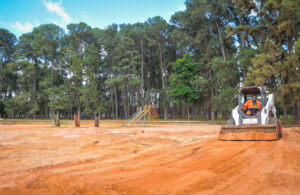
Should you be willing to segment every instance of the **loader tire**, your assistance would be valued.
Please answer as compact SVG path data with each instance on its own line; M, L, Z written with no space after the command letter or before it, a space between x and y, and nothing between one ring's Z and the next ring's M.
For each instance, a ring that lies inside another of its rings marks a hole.
M282 124L280 119L277 120L277 121L279 129L278 135L280 139L282 136Z
M271 119L270 117L268 124L274 124L276 127L277 132L278 130L278 138L279 140L282 136L282 124L280 120L281 119L278 119L274 117L272 117Z
M227 120L226 124L229 125L235 125L234 120L235 119L230 119L228 120Z

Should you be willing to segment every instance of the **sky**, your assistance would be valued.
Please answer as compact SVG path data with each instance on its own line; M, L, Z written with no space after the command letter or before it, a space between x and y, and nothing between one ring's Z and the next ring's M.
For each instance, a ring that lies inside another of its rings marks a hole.
M42 24L53 23L60 26L66 30L66 24L84 22L93 27L105 28L107 26L113 23L119 24L128 23L145 22L149 17L162 16L165 20L169 21L171 17L175 12L185 10L184 0L0 0L0 28L4 28L15 34L18 37L24 33L31 32L33 28Z

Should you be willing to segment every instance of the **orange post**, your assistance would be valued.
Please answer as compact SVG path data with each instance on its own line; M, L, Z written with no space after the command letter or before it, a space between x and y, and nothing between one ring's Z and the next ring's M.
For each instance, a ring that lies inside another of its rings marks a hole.
M80 127L80 115L78 114L77 116L76 114L74 115L75 127Z
M95 119L94 125L95 127L99 127L99 116L96 116Z

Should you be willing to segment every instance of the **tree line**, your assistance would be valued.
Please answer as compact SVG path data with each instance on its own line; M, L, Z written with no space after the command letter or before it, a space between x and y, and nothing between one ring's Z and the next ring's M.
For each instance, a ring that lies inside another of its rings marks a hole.
M75 112L91 119L95 112L106 118L128 118L135 112L137 107L149 104L156 104L161 118L198 118L215 119L219 117L228 118L231 110L237 103L235 96L240 86L266 85L270 91L276 94L276 106L280 114L286 116L291 115L300 122L300 41L299 37L300 17L300 4L297 0L185 0L185 10L174 13L169 22L158 16L150 18L143 23L109 25L105 29L93 28L84 22L67 24L67 31L54 24L44 24L34 28L31 32L22 34L19 38L4 28L0 28L0 116L12 118L49 118L58 113L65 118L71 118Z

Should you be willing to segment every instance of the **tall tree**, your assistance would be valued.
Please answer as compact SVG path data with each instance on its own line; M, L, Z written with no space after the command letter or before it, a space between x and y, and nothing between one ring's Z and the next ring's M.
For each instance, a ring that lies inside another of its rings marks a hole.
M192 57L188 54L184 54L184 58L176 60L176 61L173 66L173 71L175 72L171 75L170 80L170 90L168 90L168 95L172 97L173 97L173 102L177 104L184 104L187 110L188 118L189 120L190 118L190 108L193 102L200 98L200 89L196 87L195 82L196 79L197 81L197 73L200 69L200 65L201 64L192 62Z
M69 31L67 38L68 43L66 51L66 60L69 65L68 69L68 73L70 76L70 88L72 89L73 97L75 97L76 103L77 113L81 113L81 103L80 98L82 94L83 85L85 78L84 72L84 68L87 63L87 51L91 44L92 44L93 38L92 28L86 24L82 22L78 24L69 24L67 27Z
M17 50L18 58L21 61L17 62L19 68L24 69L28 72L27 76L29 76L29 80L33 79L32 80L33 82L28 83L25 81L22 83L25 84L30 86L23 86L26 90L27 88L30 95L30 107L29 114L34 116L36 119L39 108L38 95L39 85L39 81L41 77L40 70L40 61L38 53L34 43L35 41L35 35L33 32L29 32L31 33L23 34L19 39L19 41L17 46ZM27 80L26 79L26 74L22 74L21 76L21 80Z
M4 105L3 107L2 101L6 99L7 94L7 90L9 90L8 92L10 95L15 87L13 83L14 83L14 76L13 78L14 73L9 71L8 72L7 64L12 61L12 57L14 53L15 49L15 45L17 41L16 36L7 30L2 28L0 28L0 112L2 113L2 117L3 117L4 109L3 111Z
M161 84L161 89L160 96L162 100L161 101L161 107L163 111L164 109L164 119L168 119L168 111L169 103L167 94L169 73L168 75L172 62L173 64L172 59L168 59L167 52L168 52L168 48L171 44L171 37L172 29L170 25L162 18L157 16L153 18L149 18L147 22L148 25L147 34L149 45L153 47L157 51L156 55L158 60L160 70Z
M59 85L62 81L62 77L61 79L59 73L61 63L61 59L62 55L61 50L62 49L61 40L64 35L64 30L58 26L53 24L44 24L46 25L41 25L33 30L34 39L33 43L33 47L38 57L43 63L43 67L41 67L41 79L39 82L40 91L39 89L39 96L43 97L44 102L40 102L41 105L45 104L45 108L44 108L47 119L48 117L48 104L51 97L49 96L56 94L53 92L48 93L48 88L52 88ZM53 110L50 106L50 110L51 118L53 115ZM54 76L56 72L56 77Z
M107 65L107 75L108 79L105 82L105 83L109 90L111 106L111 110L112 110L116 111L114 115L116 119L119 117L119 113L118 88L118 83L113 78L117 76L117 72L114 69L116 62L115 55L115 50L117 46L118 38L118 25L114 24L112 24L105 29L103 33L103 48L106 53L107 57L106 55L105 61Z

